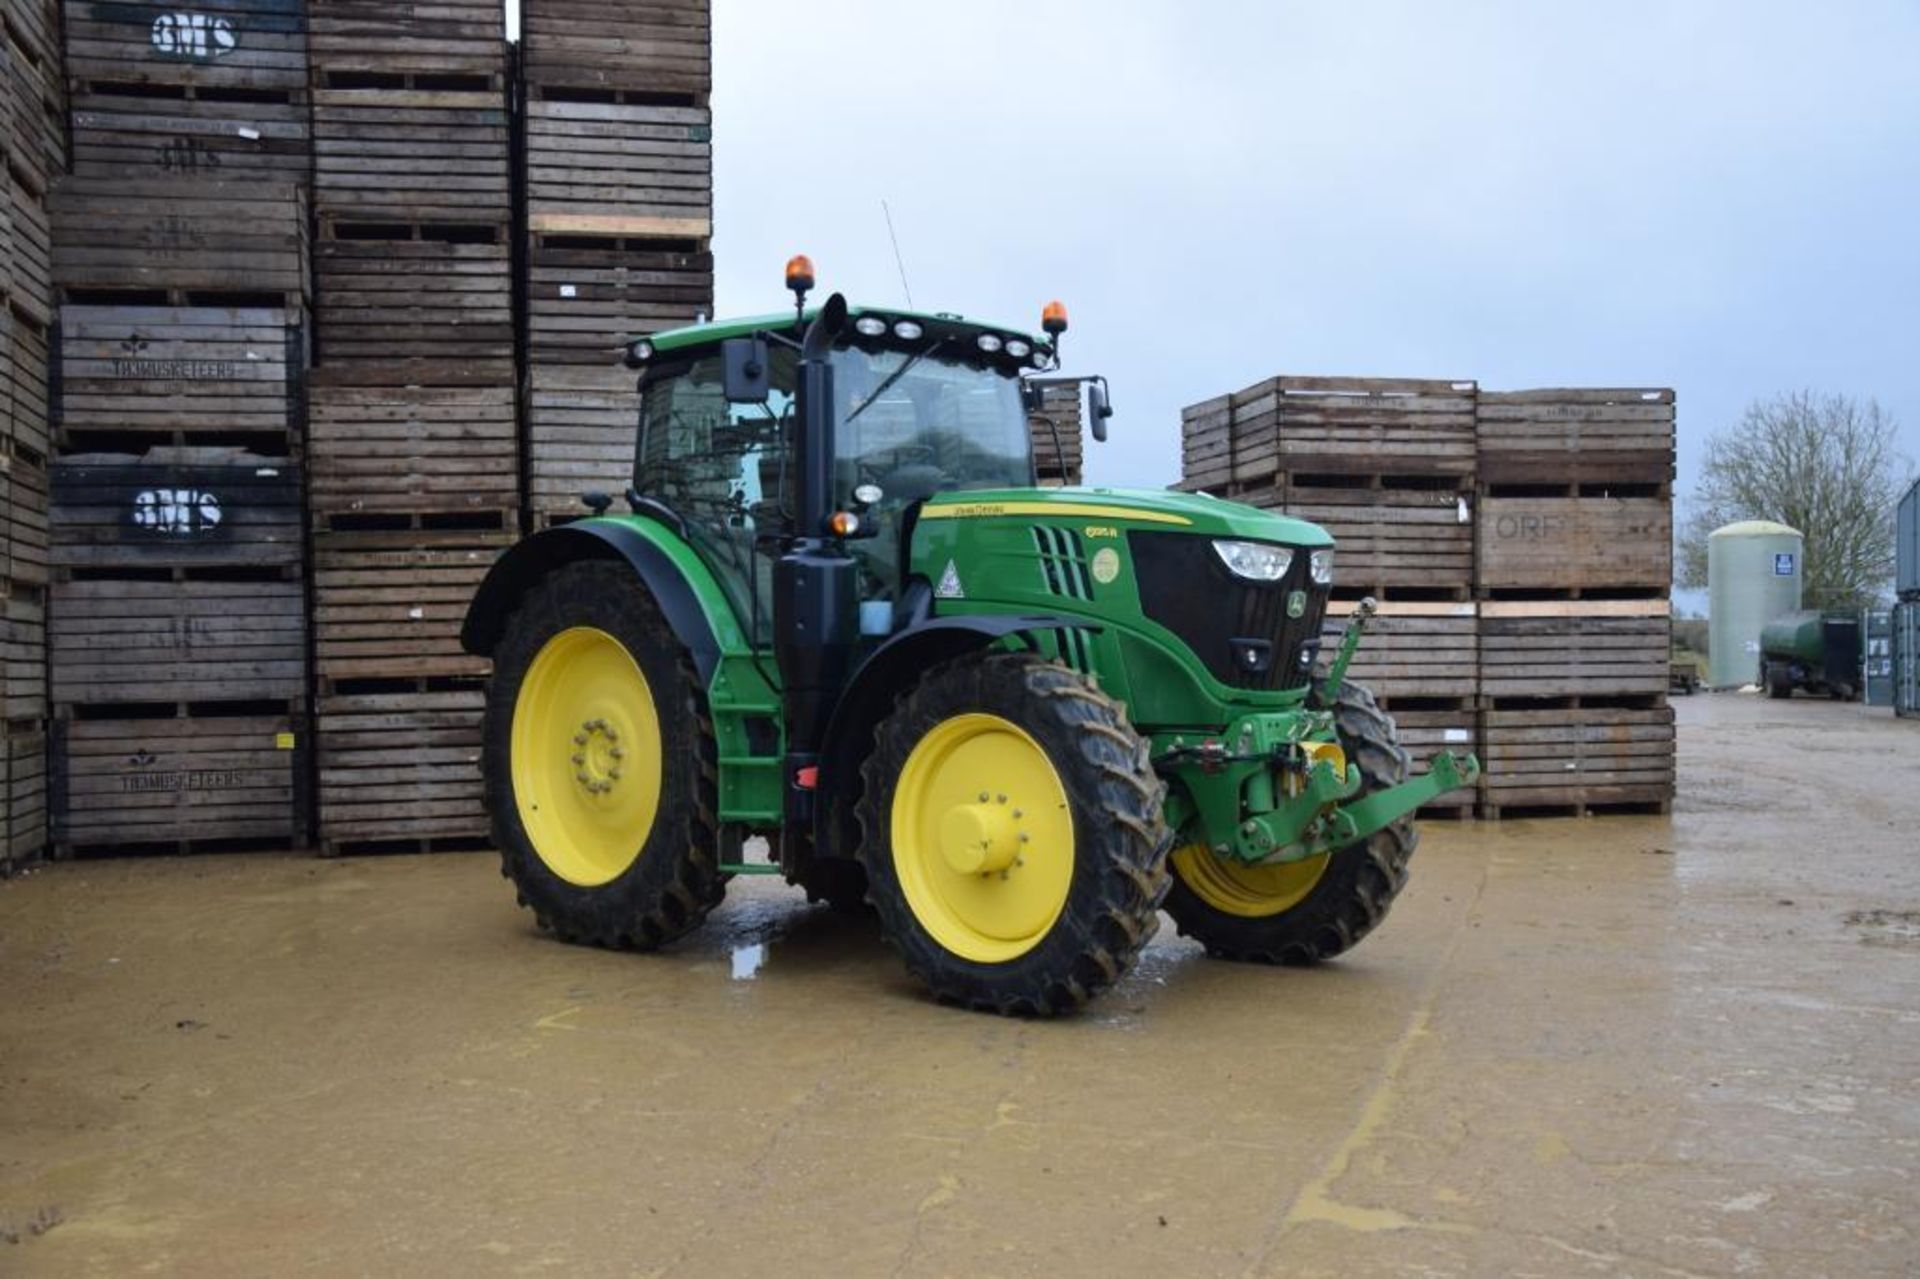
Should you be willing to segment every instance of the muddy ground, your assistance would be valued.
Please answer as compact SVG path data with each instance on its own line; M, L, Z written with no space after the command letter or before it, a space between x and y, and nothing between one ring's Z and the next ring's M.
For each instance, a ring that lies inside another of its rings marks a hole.
M575 950L539 937L486 856L325 862L279 857L65 864L0 886L0 1275L508 1273L516 1274L1819 1275L1913 1274L1920 1251L1920 725L1861 708L1727 696L1680 699L1683 793L1674 817L1427 825L1411 886L1385 927L1346 960L1311 972L1217 964L1165 929L1131 980L1085 1016L1055 1024L992 1019L928 1004L867 925L808 908L777 885L742 884L697 938L654 957Z

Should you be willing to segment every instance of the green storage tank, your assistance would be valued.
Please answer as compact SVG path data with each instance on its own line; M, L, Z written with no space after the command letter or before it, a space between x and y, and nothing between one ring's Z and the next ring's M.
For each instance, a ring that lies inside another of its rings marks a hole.
M1760 642L1761 682L1772 697L1785 698L1797 689L1851 701L1859 692L1862 661L1861 620L1858 614L1799 610L1771 619L1762 629Z
M1760 638L1766 623L1781 614L1798 610L1801 602L1804 539L1801 533L1783 524L1758 520L1733 523L1713 531L1708 540L1709 616L1709 685L1714 689L1736 688L1758 682L1760 671Z

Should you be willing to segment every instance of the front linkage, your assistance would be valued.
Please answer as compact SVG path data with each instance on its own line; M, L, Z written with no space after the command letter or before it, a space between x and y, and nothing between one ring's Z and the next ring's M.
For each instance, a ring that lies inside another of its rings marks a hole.
M1477 757L1441 751L1430 760L1427 773L1343 805L1360 791L1363 779L1339 746L1332 712L1304 708L1292 711L1251 713L1232 721L1220 735L1192 740L1190 734L1165 734L1155 740L1155 766L1185 784L1168 802L1168 821L1180 830L1197 821L1199 835L1215 854L1252 865L1300 861L1357 843L1448 791L1470 784L1481 774ZM1347 671L1376 603L1370 597L1356 607L1319 694L1323 707L1336 703Z

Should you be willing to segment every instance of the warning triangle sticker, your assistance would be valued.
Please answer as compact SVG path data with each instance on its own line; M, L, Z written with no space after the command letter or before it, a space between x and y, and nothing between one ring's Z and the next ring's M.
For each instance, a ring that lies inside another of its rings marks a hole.
M965 592L954 561L950 558L936 588L935 594L938 598L957 599L965 597Z

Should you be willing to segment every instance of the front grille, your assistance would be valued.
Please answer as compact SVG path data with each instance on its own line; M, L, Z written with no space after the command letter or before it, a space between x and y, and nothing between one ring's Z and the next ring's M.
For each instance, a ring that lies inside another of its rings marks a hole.
M1328 589L1311 585L1308 552L1298 549L1285 577L1274 583L1251 582L1233 575L1212 549L1210 538L1192 534L1135 530L1127 534L1144 614L1180 637L1214 677L1233 687L1267 691L1297 688L1307 684L1327 602ZM1238 641L1271 642L1271 659L1258 671L1244 665L1245 646ZM1287 601L1295 591L1305 591L1305 608L1298 618L1287 617Z

